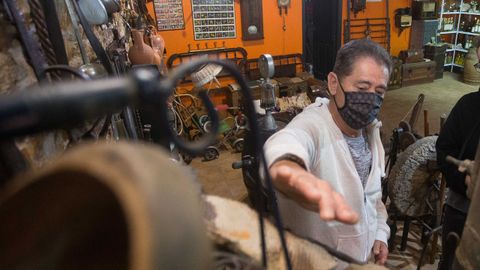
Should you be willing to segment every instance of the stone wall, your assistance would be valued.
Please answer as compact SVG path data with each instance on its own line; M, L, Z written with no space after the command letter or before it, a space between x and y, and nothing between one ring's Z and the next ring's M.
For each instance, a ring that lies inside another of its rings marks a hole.
M6 94L10 92L23 90L29 91L28 87L37 83L35 75L31 67L27 62L15 26L7 20L6 16L2 13L0 18L0 94ZM16 142L18 146L33 168L41 166L65 150L69 142L66 131L56 131L23 138L18 138ZM83 64L78 45L66 7L64 0L54 0L56 5L58 17L62 28L62 32L69 61L69 65L73 67L78 67ZM118 28L121 37L125 34L125 28L122 20L119 14L114 14L108 26L95 26L94 31L97 37L105 48L113 40L112 27ZM21 9L28 27L34 31L35 28L30 18L30 9L27 0L16 0ZM82 30L83 42L90 60L91 61L95 60L95 55Z

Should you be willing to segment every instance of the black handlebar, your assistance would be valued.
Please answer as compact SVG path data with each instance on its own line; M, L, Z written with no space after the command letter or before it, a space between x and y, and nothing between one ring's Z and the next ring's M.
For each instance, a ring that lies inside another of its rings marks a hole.
M87 120L91 120L113 112L120 111L123 107L136 101L136 89L130 79L122 78L124 79L112 79L92 81L78 81L63 83L39 85L31 89L0 98L0 139L26 135L42 131L58 128L65 128L72 127Z
M40 85L31 89L0 98L0 139L22 136L53 129L74 127L80 123L122 110L125 106L152 105L158 110L160 119L168 119L167 100L173 93L177 83L181 81L184 77L207 63L214 63L221 66L231 73L245 90L243 94L249 96L247 85L239 71L229 63L217 60L202 59L185 64L176 69L167 77L159 78L157 73L147 69L135 70L129 77L89 81L76 81L53 84ZM212 132L208 133L199 140L194 142L187 142L173 132L167 121L161 121L162 125L161 129L165 131L170 140L182 150L193 155L199 154L210 145L215 143L219 125L219 119L214 107L205 91L200 91L199 97L203 102L207 110L209 118L212 122ZM255 117L253 105L250 105L250 116Z

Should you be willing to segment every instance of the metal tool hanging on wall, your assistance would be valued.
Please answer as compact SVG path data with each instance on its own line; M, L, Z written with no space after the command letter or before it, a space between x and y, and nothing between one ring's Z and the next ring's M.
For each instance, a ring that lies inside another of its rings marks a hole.
M351 19L350 14L350 10L354 10L351 6L351 2L347 0L347 18L344 22L344 41L345 43L352 40L367 38L371 39L376 42L383 46L390 53L390 28L389 5L389 0L385 0L386 12L386 17L380 18Z
M289 14L288 13L288 8L290 4L291 0L277 0L277 2L279 9L279 14L282 15L282 9L286 10L285 11L285 15Z
M355 18L357 14L357 13L366 9L366 0L351 0L351 5L352 5L351 9L354 13ZM350 9L351 8L347 9L350 10ZM348 0L347 2L349 2Z

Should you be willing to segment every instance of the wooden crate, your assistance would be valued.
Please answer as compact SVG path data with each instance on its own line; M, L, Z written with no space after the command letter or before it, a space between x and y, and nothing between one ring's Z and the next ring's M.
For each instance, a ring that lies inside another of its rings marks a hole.
M436 65L436 61L426 61L418 63L404 63L402 66L402 86L407 86L424 83L433 82L435 77Z
M437 63L436 68L435 80L443 77L445 55L447 47L446 45L441 46L427 45L424 48L424 52L425 58L433 60Z

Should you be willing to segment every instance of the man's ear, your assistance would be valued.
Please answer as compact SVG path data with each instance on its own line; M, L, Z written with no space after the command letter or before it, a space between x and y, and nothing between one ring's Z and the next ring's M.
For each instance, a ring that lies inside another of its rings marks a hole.
M331 72L330 72L327 77L328 83L328 88L332 96L336 94L338 85L338 79L335 73Z

